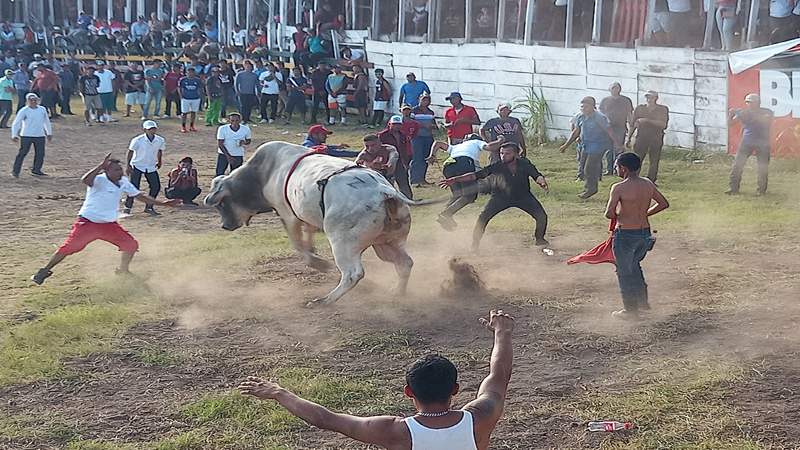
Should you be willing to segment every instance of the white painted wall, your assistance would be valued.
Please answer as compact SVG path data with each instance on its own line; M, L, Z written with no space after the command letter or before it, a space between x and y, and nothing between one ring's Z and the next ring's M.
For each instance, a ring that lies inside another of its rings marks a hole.
M569 132L569 120L579 109L580 100L587 95L594 96L598 101L608 95L608 87L614 80L622 84L623 94L631 97L635 104L644 102L644 93L649 90L659 91L659 102L670 108L670 119L665 138L666 145L726 152L727 134L726 122L727 100L727 64L725 55L691 49L644 47L632 49L592 46L570 49L534 45L528 46L505 43L467 44L411 43L366 41L367 59L385 70L385 77L391 82L395 92L392 110L396 112L398 91L404 82L406 73L412 72L431 87L433 96L432 107L440 116L450 104L443 99L452 91L461 92L465 103L476 107L483 122L495 116L496 105L502 101L512 101L523 98L527 87L540 88L551 107L553 118L550 128L551 138L565 137Z

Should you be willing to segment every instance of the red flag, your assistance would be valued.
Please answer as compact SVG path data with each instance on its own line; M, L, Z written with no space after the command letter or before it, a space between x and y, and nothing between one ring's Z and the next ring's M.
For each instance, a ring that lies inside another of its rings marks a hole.
M578 255L568 260L567 264L569 265L581 262L585 262L590 264L607 263L615 264L615 260L612 248L613 231L616 226L616 219L612 219L609 228L611 232L607 240L587 252Z

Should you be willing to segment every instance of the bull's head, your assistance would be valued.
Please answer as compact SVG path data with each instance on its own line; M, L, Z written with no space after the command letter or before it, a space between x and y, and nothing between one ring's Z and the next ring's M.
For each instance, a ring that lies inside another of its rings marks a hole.
M204 205L215 207L222 217L222 228L229 231L236 230L244 224L248 225L252 217L260 212L272 210L263 197L258 186L253 186L249 189L245 189L237 180L235 176L221 176L214 179L212 183L211 191L204 200Z

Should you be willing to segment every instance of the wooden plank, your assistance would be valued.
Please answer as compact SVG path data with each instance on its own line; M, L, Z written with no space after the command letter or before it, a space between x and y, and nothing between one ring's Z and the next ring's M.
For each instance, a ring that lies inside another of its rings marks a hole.
M527 87L532 86L533 80L533 73L524 73L506 72L501 70L497 70L488 78L497 84L501 83L504 85Z
M695 80L695 93L727 95L728 84L724 82L720 82L720 79L715 77L702 77L698 76Z
M458 46L455 44L429 43L421 43L420 46L420 51L419 55L442 56L450 56L455 57L459 56Z
M727 112L727 95L711 94L705 94L697 93L695 96L695 108L699 109Z
M495 85L491 83L460 82L459 81L457 91L461 93L465 100L470 97L494 97L495 93Z
M721 61L725 61L727 64L728 58L728 52L713 52L709 51L695 50L694 57L695 61L704 60Z
M640 74L638 81L638 87L639 91L643 91L654 90L660 94L663 93L669 93L681 95L691 95L694 89L694 81L685 79L665 78L647 76Z
M648 47L638 47L636 49L638 61L658 62L667 63L671 63L694 60L694 50L685 48Z
M700 76L705 76L726 78L728 74L728 65L727 61L703 60L695 60L695 75Z
M565 101L555 100L551 100L547 96L544 98L548 98L548 103L550 107L552 114L567 117L568 119L572 117L579 112L580 104L579 100L571 102ZM568 127L568 123L566 126Z
M724 111L696 110L694 117L694 124L700 126L717 127L722 128L726 126L727 122L727 113Z
M365 40L365 47L367 54L371 56L374 53L379 53L392 55L393 51L392 42L387 42L371 40Z
M422 55L419 59L419 63L422 67L426 67L449 68L454 69L458 68L459 59L455 57Z
M694 97L691 96L677 95L669 93L659 93L658 104L662 104L668 107L671 113L686 114L694 114ZM641 90L637 98L640 99L638 102L634 101L634 105L641 104L645 104L644 93L646 92Z
M393 64L397 66L417 67L421 67L421 61L419 55L394 54L393 59Z
M466 43L464 44L458 45L458 55L463 58L479 58L488 57L493 58L495 55L495 48L493 44L489 43Z
M571 48L555 47L539 45L533 45L533 58L537 60L541 59L546 60L554 60L571 61L575 62L579 60L585 62L585 49L581 48Z
M664 144L667 146L690 149L694 148L695 141L694 140L694 133L677 132L673 131L665 133Z
M573 75L587 72L586 71L586 64L585 60L573 60L575 61L566 60L536 59L534 65L535 73Z
M695 127L696 139L699 142L721 145L727 146L728 138L728 133L727 128L721 127L717 127L701 126L699 125Z
M419 55L421 49L420 44L400 42L392 42L392 53L395 57L398 55Z
M588 46L586 49L586 60L592 62L615 62L637 64L637 53L635 49L595 46Z
M562 75L540 74L534 74L533 81L535 86L545 86L561 88L585 89L587 85L587 77L583 75Z
M590 64L586 72L588 74L607 76L615 77L630 78L639 72L637 65L633 64L623 63L606 62L601 64Z
M603 90L608 91L612 83L616 82L619 83L622 89L621 95L630 97L633 103L636 103L635 99L637 90L638 82L637 78L630 78L612 77L596 75L586 75L586 89Z
M499 57L507 57L531 60L533 59L533 47L524 45L506 43L502 42L495 42L495 55Z
M659 77L673 78L692 79L694 78L694 64L682 64L640 61L638 66L637 73L641 75L647 75Z
M575 90L542 86L541 90L546 99L556 99L561 102L573 103L575 109L579 108L581 99L586 96L586 90Z
M420 75L421 79L427 82L438 81L457 81L459 72L457 69L450 69L426 66L424 66Z
M682 114L671 112L669 118L668 126L667 130L672 131L687 133L694 133L695 129L694 119L694 115L690 114Z

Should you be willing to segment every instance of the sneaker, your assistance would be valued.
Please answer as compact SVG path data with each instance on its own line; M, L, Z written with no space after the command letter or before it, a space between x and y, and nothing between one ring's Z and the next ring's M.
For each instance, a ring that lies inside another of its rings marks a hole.
M31 275L31 280L40 285L44 282L44 280L52 275L52 271L49 270L45 268L41 268L37 273L32 276Z
M169 119L172 117L168 114L164 114L166 115L161 116L161 119Z
M187 128L184 126L182 126L180 131L181 133L185 133L187 132Z
M628 311L624 309L622 310L612 312L612 317L622 320L631 321L635 321L639 320L639 315L638 311Z
M122 117L130 117L130 113L126 113L122 115L124 116ZM95 115L91 115L93 116ZM93 118L95 117L91 117Z
M132 209L127 207L123 209L123 213L126 214L130 214Z
M214 125L210 123L206 123L205 126L210 127L208 126L212 126Z
M269 119L268 122L270 124L274 123L274 119Z
M538 246L545 246L549 245L549 242L546 240L542 238L543 239L537 239L535 245Z
M453 218L439 214L437 218L437 221L444 230L449 231L453 231L457 226L457 224Z
M146 207L144 211L146 213L153 215L160 215L160 213L155 210L151 207Z
M765 195L765 191L761 190L757 190L756 193L757 196L761 196Z
M141 118L140 116L140 120L144 121L148 120L146 116L142 116Z
M730 188L725 191L724 190L724 194L729 195L739 195L739 191L738 190L730 189Z
M49 176L48 175L40 171L33 171L30 173L34 176L43 177Z
M87 126L92 126L91 122L90 121L86 121L85 124Z
M90 119L94 120L98 119L97 118L96 114L90 114ZM126 116L128 116L127 114Z
M258 122L261 124L264 124L268 122L267 119L262 119Z
M596 194L597 192L590 193L586 191L578 195L579 198L586 199Z
M197 131L194 126L190 126L189 129L189 131L194 132L196 132Z
M113 117L108 116L110 117L107 118L107 122L118 122L118 120L113 118Z

